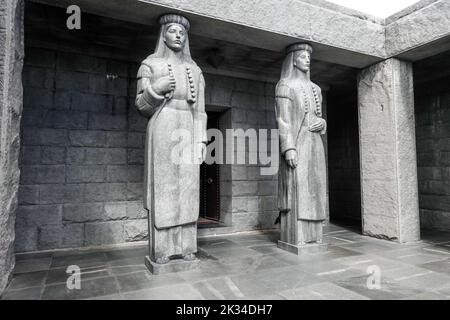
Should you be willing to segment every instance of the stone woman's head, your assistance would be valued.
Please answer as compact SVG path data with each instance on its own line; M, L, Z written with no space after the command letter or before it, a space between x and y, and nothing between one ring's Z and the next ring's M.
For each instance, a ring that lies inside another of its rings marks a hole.
M184 17L180 15L172 14L167 14L159 17L159 22L162 27L162 39L166 46L172 50L176 52L182 51L186 44L188 30L189 32L190 25L189 21Z
M288 46L286 50L287 54L286 58L283 64L281 78L289 78L293 77L295 73L295 69L297 69L309 76L311 59L311 55L313 51L312 47L308 44L304 43L299 43Z
M188 19L183 16L176 14L166 14L157 19L161 27L155 51L152 57L159 58L167 58L170 54L169 50L180 54L180 58L185 61L193 63L191 57L189 47L189 40L188 33L190 26Z

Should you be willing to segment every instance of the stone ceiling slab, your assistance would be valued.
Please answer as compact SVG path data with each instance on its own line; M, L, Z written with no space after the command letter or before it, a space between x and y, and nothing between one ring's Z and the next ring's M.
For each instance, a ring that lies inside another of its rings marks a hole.
M442 52L450 49L450 0L442 0L434 1L426 0L421 2L415 7L406 12L406 15L399 14L396 19L390 18L387 20L386 31L386 52L388 57L393 57L397 56L401 58L416 61Z
M303 1L285 0L250 1L192 0L109 0L107 7L104 2L88 0L34 0L32 1L63 7L73 4L79 5L82 11L126 21L130 21L150 25L155 25L157 16L169 12L177 12L182 13L192 20L191 33L211 38L278 52L283 52L286 46L298 41L307 41L315 45L315 57L320 60L358 68L364 67L382 60L385 54L384 49L384 29L383 25L365 16L350 15L347 10L339 12Z

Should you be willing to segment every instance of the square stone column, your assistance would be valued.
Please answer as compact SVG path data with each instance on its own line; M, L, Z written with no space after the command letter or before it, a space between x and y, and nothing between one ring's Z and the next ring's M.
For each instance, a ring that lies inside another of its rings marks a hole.
M22 112L22 71L24 51L23 36L23 0L1 0L0 5L0 296L7 285L14 267L14 242L15 212L17 205L17 197L19 182L19 170L18 163L20 144L20 120Z
M415 133L413 78L413 71L412 64L397 59L391 58L361 71L358 78L358 100L361 173L362 209L363 233L375 237L397 241L402 243L420 240L420 233Z

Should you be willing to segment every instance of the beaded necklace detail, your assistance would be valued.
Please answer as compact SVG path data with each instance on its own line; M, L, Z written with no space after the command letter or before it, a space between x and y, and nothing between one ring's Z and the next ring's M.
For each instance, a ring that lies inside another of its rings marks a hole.
M172 70L172 66L169 62L168 66L169 76L172 80L174 78L173 69ZM173 91L172 91L168 93L166 93L165 98L169 100L170 99L173 97Z
M313 86L311 86L312 91L313 93L316 106L315 111L316 115L320 117L322 116L321 107L319 96L319 95L315 87ZM306 92L305 88L302 86L301 88L302 96L305 108L305 113L309 113L310 109L310 103L308 98Z
M192 74L192 72L189 66L186 66L186 72L188 77L190 90L190 97L188 98L188 102L191 103L195 103L196 101L196 90L194 80Z

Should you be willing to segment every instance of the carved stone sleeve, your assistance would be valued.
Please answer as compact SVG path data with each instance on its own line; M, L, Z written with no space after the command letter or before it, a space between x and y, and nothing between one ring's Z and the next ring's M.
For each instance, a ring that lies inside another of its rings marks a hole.
M147 65L142 64L138 72L137 79L138 79L137 88L136 105L139 111L143 116L150 118L159 106L160 107L164 101L165 97L156 93L152 88L151 82L152 78L152 73L151 68Z
M296 150L295 143L292 134L291 113L293 112L292 107L293 102L290 93L290 89L287 85L283 84L278 84L276 90L276 116L278 125L281 153L284 154L290 150Z

